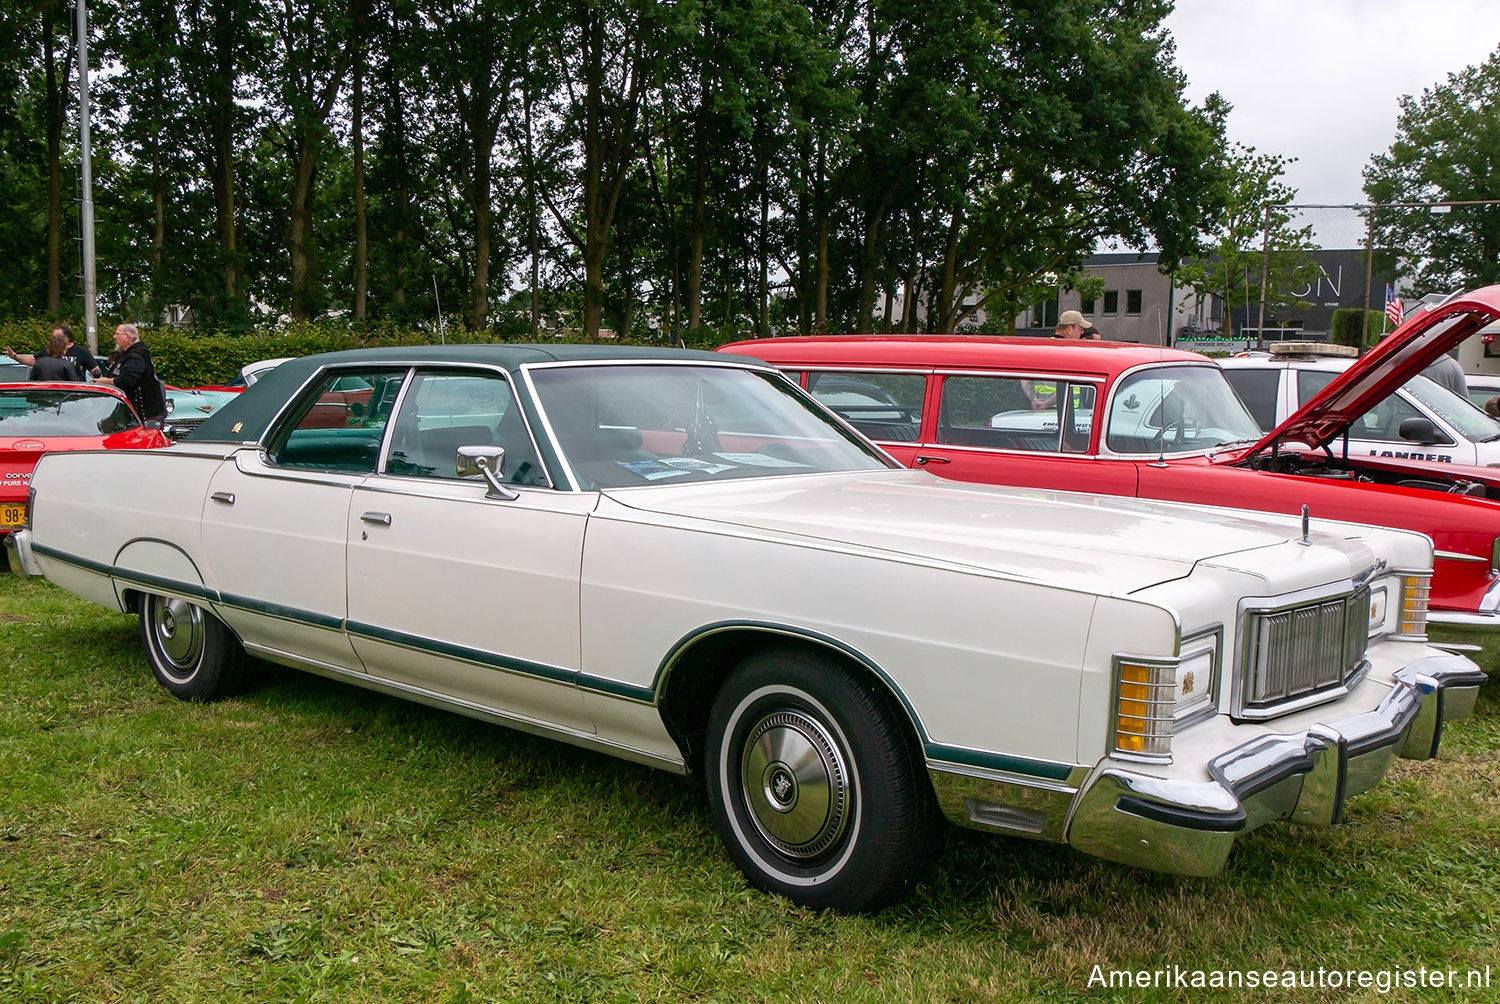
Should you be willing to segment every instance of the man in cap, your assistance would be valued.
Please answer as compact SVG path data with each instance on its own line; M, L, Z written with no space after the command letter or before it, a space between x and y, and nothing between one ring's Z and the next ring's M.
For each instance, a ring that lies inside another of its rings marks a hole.
M1084 318L1079 310L1066 310L1061 313L1056 324L1054 337L1073 340L1084 338Z

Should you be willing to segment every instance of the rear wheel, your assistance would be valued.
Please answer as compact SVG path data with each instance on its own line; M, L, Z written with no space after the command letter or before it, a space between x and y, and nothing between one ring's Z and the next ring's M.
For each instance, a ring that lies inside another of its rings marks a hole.
M728 677L711 710L705 760L709 796L723 841L738 866L754 884L806 906L856 912L874 910L905 895L922 876L933 857L937 830L930 789L912 745L888 696L838 665L796 650L778 650L751 656Z
M211 613L188 600L152 594L142 598L140 610L140 626L143 643L156 680L175 696L183 700L212 701L235 692L244 681L248 657L233 634Z

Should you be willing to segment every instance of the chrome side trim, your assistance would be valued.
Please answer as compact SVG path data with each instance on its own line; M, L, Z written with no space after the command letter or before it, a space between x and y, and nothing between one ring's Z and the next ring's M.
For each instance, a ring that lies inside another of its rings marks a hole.
M378 692L542 737L564 742L679 775L690 773L686 764L681 758L669 758L605 740L594 734L552 725L533 719L507 713L495 708L457 699L419 688L370 676L365 673L308 661L273 649L247 645L246 649L261 657L285 666Z
M1491 559L1484 557L1463 553L1446 551L1434 551L1434 560L1447 560L1459 562L1466 562L1490 565Z
M948 820L961 827L1006 833L1051 842L1063 842L1069 810L1090 768L1076 766L1064 781L1054 782L1041 779L929 761L927 767L940 809Z

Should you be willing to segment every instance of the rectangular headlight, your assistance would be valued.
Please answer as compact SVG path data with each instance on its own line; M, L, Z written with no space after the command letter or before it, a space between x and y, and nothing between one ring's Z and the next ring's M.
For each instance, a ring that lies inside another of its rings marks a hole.
M1431 582L1431 573L1409 574L1400 575L1401 589L1401 596L1397 631L1399 635L1411 638L1425 637L1426 631Z
M1156 759L1170 758L1175 706L1175 695L1179 666L1176 660L1158 662L1127 658L1116 658L1116 701L1115 748L1118 753Z

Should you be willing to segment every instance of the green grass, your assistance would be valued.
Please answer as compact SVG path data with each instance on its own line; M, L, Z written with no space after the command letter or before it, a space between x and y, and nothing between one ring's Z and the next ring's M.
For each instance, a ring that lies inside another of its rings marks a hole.
M720 848L702 797L678 778L294 672L271 669L246 696L208 707L178 703L153 683L131 619L80 601L42 582L0 578L0 1001L91 1001L846 1001L1497 999L1500 990L1278 991L1089 990L1094 965L1107 969L1492 967L1500 987L1500 719L1497 684L1487 686L1475 718L1450 729L1439 761L1399 764L1381 787L1350 802L1346 825L1328 830L1268 826L1240 843L1225 874L1207 881L1163 876L1096 861L1063 847L951 830L936 868L909 901L870 918L817 914L749 889Z

